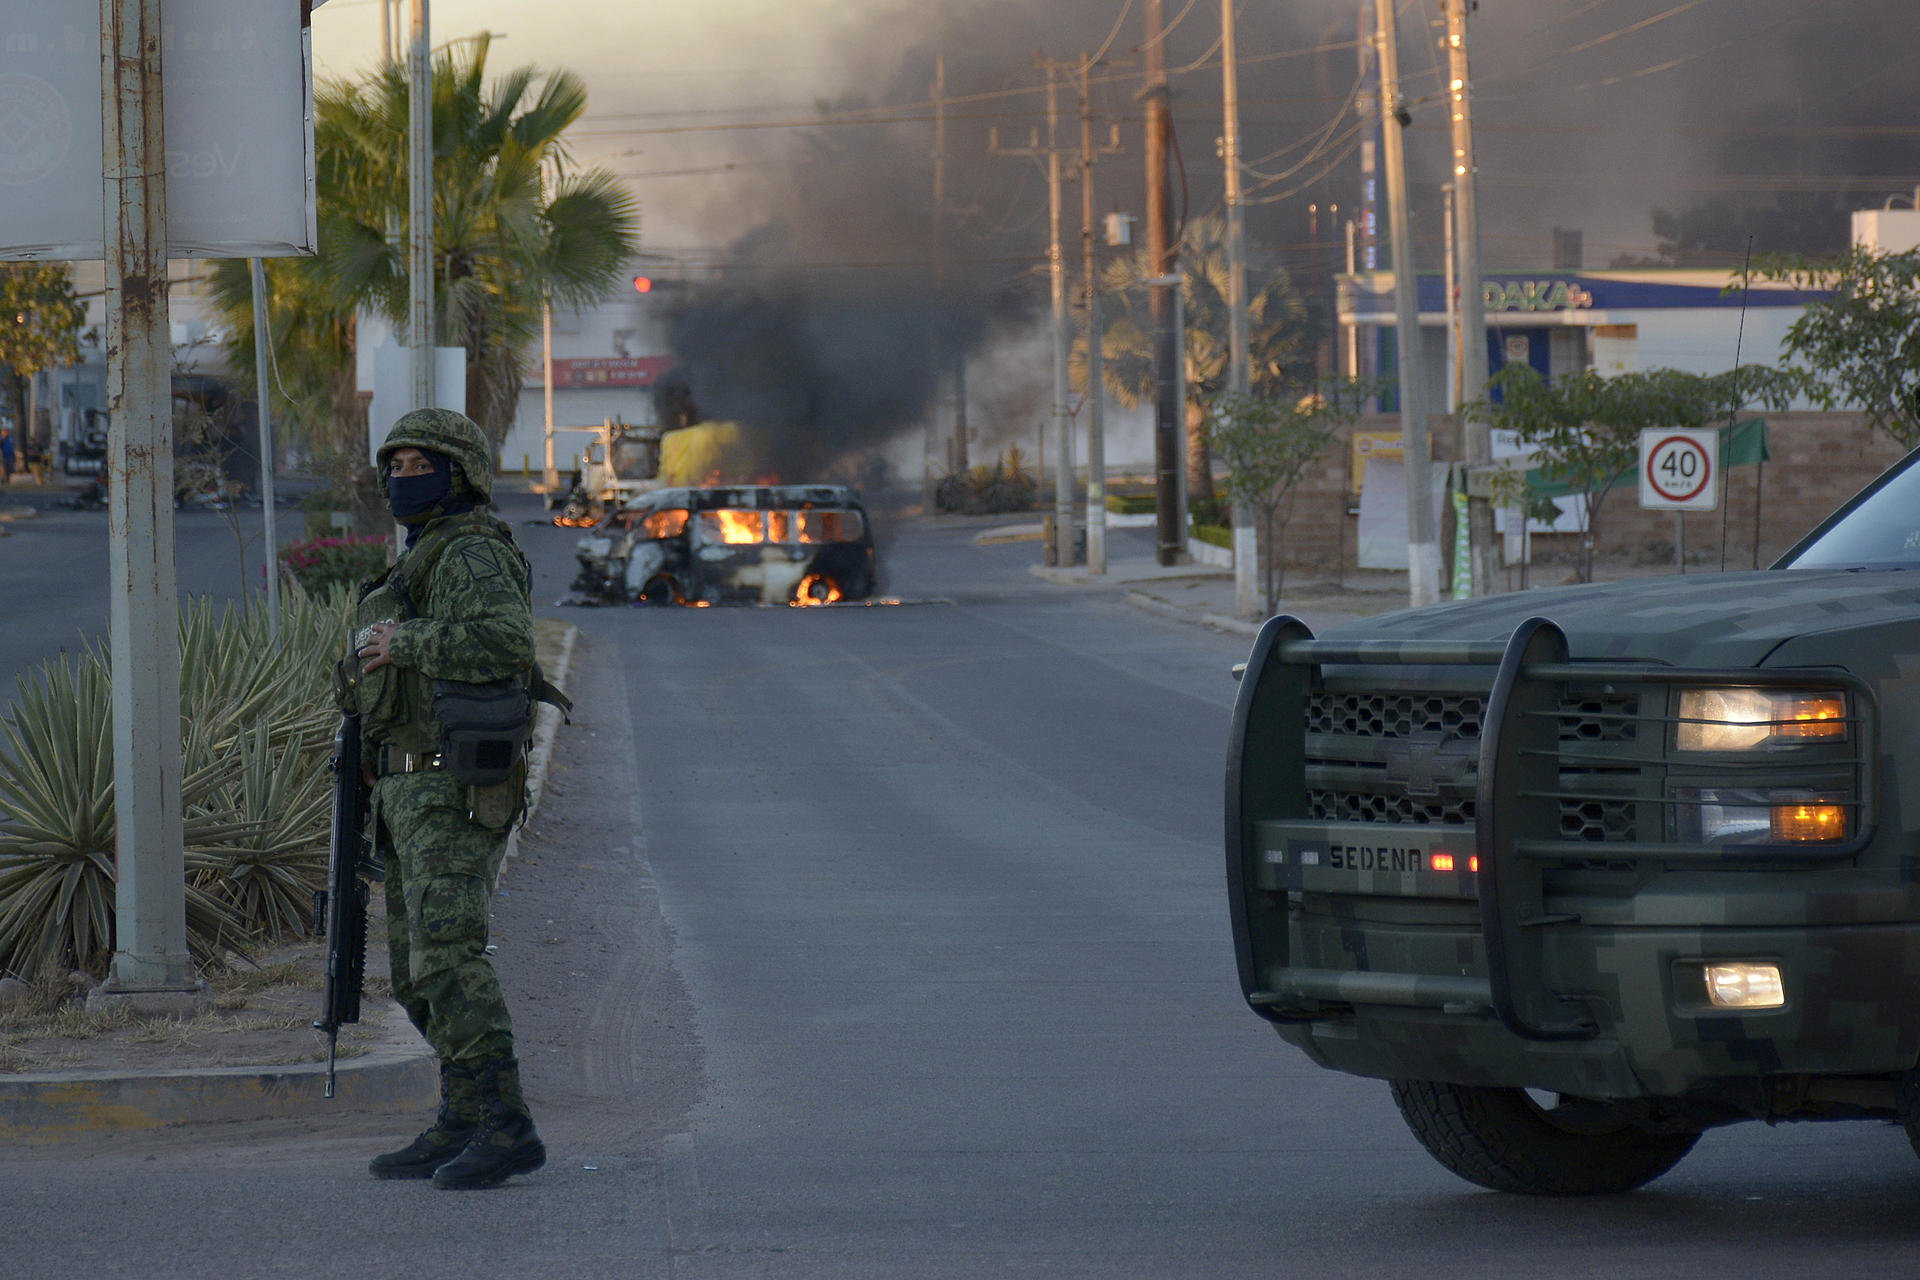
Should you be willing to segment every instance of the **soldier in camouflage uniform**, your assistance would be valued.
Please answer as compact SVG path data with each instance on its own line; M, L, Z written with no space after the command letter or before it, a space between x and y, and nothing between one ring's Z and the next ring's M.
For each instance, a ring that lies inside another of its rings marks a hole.
M532 688L534 663L529 567L504 524L490 517L491 453L479 427L460 413L433 409L410 412L396 422L378 452L394 518L407 528L406 550L384 575L361 589L354 626L354 655L342 661L345 696L361 713L376 846L386 858L385 889L393 994L440 1058L442 1105L434 1123L408 1146L373 1159L370 1170L379 1178L429 1178L441 1188L483 1187L540 1167L546 1158L521 1092L509 1015L487 951L489 901L510 826L523 806L525 761L515 763L505 781L477 786L453 776L441 753L442 727L434 698L437 680Z

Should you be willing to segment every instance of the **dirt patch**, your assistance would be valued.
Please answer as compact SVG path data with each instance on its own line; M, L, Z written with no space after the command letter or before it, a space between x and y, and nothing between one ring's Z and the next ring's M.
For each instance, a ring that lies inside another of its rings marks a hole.
M208 975L213 992L213 1007L193 1017L143 1017L122 1008L86 1009L87 984L76 982L37 983L24 999L0 1008L0 1076L41 1072L138 1073L226 1066L277 1066L325 1061L327 1039L312 1026L321 1009L324 945L314 941L279 948L250 960L237 958L221 971ZM383 940L376 932L369 945L368 976L360 1023L342 1028L337 1055L342 1060L364 1055L399 1014L391 1003Z

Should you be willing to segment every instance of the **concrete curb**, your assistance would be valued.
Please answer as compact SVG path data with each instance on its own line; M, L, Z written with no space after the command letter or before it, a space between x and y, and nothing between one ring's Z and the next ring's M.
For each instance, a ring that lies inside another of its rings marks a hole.
M1192 623L1247 636L1258 635L1259 625L1209 611L1196 611L1173 605L1145 593L1129 589L1124 595L1126 602L1147 612L1175 620Z
M205 1123L432 1110L439 1098L439 1073L435 1056L397 1004L390 1004L386 1026L367 1054L337 1062L335 1097L324 1097L325 1063L197 1068L141 1073L40 1073L0 1076L0 1143L59 1143L96 1135ZM556 709L542 704L536 724L528 771L529 814L536 806L546 778L560 715ZM579 629L569 627L551 681L564 688ZM503 864L518 852L519 826L509 836Z
M142 1073L43 1073L0 1078L0 1142L57 1143L97 1135L221 1121L244 1121L372 1112L428 1111L438 1102L439 1075L434 1056L396 1003L390 1006L387 1027L368 1054L337 1063L335 1098L324 1098L325 1062L273 1066L238 1066Z
M515 825L508 837L501 864L503 868L516 857L524 824L537 810L549 768L553 744L562 716L558 708L543 703L538 705L532 744L529 752L527 782L528 807L521 823ZM554 671L545 674L553 685L564 690L569 675L575 642L579 634L578 628L569 624Z

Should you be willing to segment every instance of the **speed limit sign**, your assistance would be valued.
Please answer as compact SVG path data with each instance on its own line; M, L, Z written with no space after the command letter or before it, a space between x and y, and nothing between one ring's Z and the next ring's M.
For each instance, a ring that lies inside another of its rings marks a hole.
M1713 510L1718 506L1717 431L1655 429L1641 431L1639 453L1639 482L1640 504L1643 508L1671 510Z

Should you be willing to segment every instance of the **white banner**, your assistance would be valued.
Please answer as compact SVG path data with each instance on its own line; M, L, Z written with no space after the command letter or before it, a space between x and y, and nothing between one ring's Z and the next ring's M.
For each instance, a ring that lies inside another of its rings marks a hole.
M161 56L169 254L175 258L309 255L315 246L310 35L297 0L164 0ZM0 259L101 260L105 221L102 148L100 0L0 0Z

